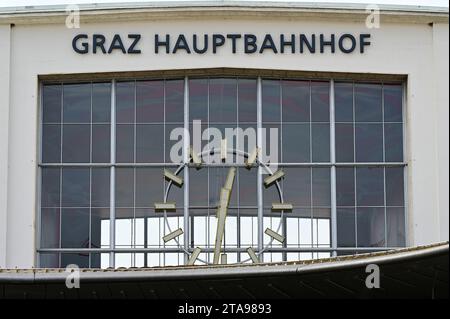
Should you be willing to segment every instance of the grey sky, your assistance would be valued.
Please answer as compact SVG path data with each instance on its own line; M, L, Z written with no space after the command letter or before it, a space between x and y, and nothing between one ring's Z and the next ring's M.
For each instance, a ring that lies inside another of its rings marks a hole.
M124 2L148 2L148 0L94 0L96 1L88 0L0 0L0 7L21 6L46 5L71 4L105 3ZM449 7L449 0L352 0L348 1L344 0L319 0L313 1L309 0L285 0L292 2L326 2L331 3L336 2L343 3L368 3L385 4L408 5L437 6L445 7ZM162 0L165 1L180 1L178 0ZM196 2L200 2L202 0L196 0ZM272 1L281 1L279 0L269 0ZM260 0L254 0L257 1L262 1ZM221 0L216 0L219 2Z

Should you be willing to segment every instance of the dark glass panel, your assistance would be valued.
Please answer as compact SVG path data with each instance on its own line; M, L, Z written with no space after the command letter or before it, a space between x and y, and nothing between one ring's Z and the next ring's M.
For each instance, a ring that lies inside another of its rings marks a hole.
M356 222L355 217L356 217L354 208L337 208L337 241L338 247L356 247Z
M44 85L43 88L43 123L61 123L61 115L62 93L62 85Z
M60 207L60 168L42 168L41 175L42 173L42 179L41 200L41 207Z
M280 81L276 80L262 80L262 122L280 122L281 118L280 101L281 103L281 92Z
M209 117L211 123L222 123L237 122L237 79L210 79L209 86Z
M166 122L172 122L183 123L184 119L184 80L170 80L165 82L165 116Z
M395 208L389 207L386 209L387 225L387 247L403 247L406 245L405 228L405 217L404 208Z
M208 79L194 79L189 81L189 121L200 120L205 124L208 120Z
M283 124L283 134L282 138L283 144L283 163L302 163L311 161L310 150L310 124Z
M402 108L403 100L403 89L401 85L384 85L384 120L387 122L403 122L403 112Z
M357 206L384 206L384 172L383 168L375 167L358 167L356 170L356 184L357 202Z
M336 162L354 162L354 128L353 124L341 124L337 123L335 127L335 134Z
M356 162L383 162L383 129L382 124L356 124L355 131Z
M91 173L91 207L109 207L110 203L110 168L92 168Z
M68 84L63 87L64 92L63 97L63 113L64 123L89 123L91 120L91 94L92 86L91 82L86 84Z
M281 153L281 132L280 125L272 124L264 124L261 131L261 139L263 144L261 148L261 154L263 154L267 157L261 157L265 163L269 161L272 163L280 162L281 160L280 151Z
M136 84L136 119L137 123L145 123L164 122L164 81L137 81Z
M116 119L117 123L135 123L135 82L133 81L131 82L118 82L116 85Z
M110 123L111 117L111 83L93 83L92 104L92 121L99 123Z
M109 208L92 208L91 211L91 248L105 248L109 247L110 216L110 212Z
M405 206L404 197L404 174L403 176L404 168L402 167L385 167L386 183L386 206Z
M257 169L253 169L249 170L244 168L240 168L238 172L239 190L239 206L257 206Z
M62 209L61 218L61 248L90 248L89 227L90 216L89 209L80 208L74 209L68 209Z
M330 185L330 168L312 168L312 201L313 206L324 206L326 207L331 205L331 201L330 198L331 194Z
M387 123L384 125L385 139L385 158L386 162L403 162L403 124L393 124Z
M184 134L184 129L183 124L166 124L165 127L165 163L180 163L183 158L183 137L179 134ZM171 140L171 135L172 131L173 133L174 140ZM171 152L175 152L172 154L171 156ZM185 137L188 138L188 136ZM201 134L200 137L201 139Z
M92 163L109 163L111 155L110 148L110 140L111 142L110 133L110 124L93 124L92 127Z
M80 268L89 268L89 253L72 253L74 254L66 253L61 253L61 268L65 268L69 265L76 265Z
M61 160L61 125L57 124L43 124L42 141L42 163L59 163Z
M257 122L257 79L238 79L238 112L239 122Z
M353 122L353 83L335 83L334 89L335 95L335 118L336 122Z
M282 169L285 173L285 177L283 180L283 190L284 200L289 203L291 203L295 206L306 207L311 207L311 168L291 167L286 167Z
M136 207L142 207L153 208L155 202L164 202L163 184L164 168L136 168L136 193L135 197L136 201ZM178 187L174 185L171 190Z
M330 86L329 82L311 82L311 118L312 122L330 122L330 116L329 112L330 108L330 99L329 94Z
M384 208L374 208L357 208L357 243L358 247L385 247L385 219Z
M337 167L336 170L336 198L337 206L355 206L355 188L354 167Z
M200 169L192 168L189 175L189 201L191 206L208 206L208 169L204 168Z
M283 122L310 122L310 81L282 81L282 102Z
M60 248L60 209L56 208L42 208L41 211L41 229L40 231L41 235L40 248Z
M330 162L330 128L329 124L321 124L313 123L312 126L312 162Z
M136 126L136 162L141 163L164 163L164 126L160 124L140 124Z
M57 253L39 253L39 266L42 268L60 268L59 258L59 254Z
M90 163L90 152L91 132L89 124L67 124L63 126L63 142L62 159L64 163Z
M379 84L355 84L355 122L382 122L383 118L382 113L382 86Z
M90 201L90 168L62 168L62 207L89 207Z
M116 187L116 207L134 207L134 168L116 168L116 179L115 183Z
M116 127L116 161L119 163L134 163L134 141L135 129L134 125L122 125L118 124Z
M237 136L237 142L236 149L242 151L247 152L249 155L255 149L257 141L257 129L256 124L252 125L245 125L240 124L238 128ZM242 156L242 155L238 155L239 159L241 163L245 161L245 157Z

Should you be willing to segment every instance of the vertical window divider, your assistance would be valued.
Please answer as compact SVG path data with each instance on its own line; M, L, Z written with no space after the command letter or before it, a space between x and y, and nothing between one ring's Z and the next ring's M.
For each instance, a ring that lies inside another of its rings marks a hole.
M383 187L384 221L384 246L386 247L388 246L387 237L387 209L386 204L387 206L386 191L386 149L385 145L386 145L385 139L386 141L385 132L385 103L384 98L385 94L384 83L382 83L381 86L381 92L382 114L382 130L383 152Z
M337 221L336 182L336 161L335 138L335 106L334 85L334 81L332 78L330 81L329 99L330 111L330 150L331 170L330 174L331 204L331 245L334 250L332 251L332 255L334 258L337 254L336 247L337 249Z
M258 250L260 262L264 262L264 258L263 254L260 254L263 248L264 233L263 220L263 212L264 214L263 205L263 171L261 165L258 165L257 180L257 204L258 208L257 213L258 219ZM263 143L262 142L262 80L260 76L257 79L257 147L261 148Z
M115 184L116 144L116 97L115 99L116 80L113 79L111 83L111 116L110 120L111 124L110 132L111 136L110 163L111 161L110 176L110 250L109 266L113 268L115 267L115 202Z
M188 78L186 75L184 78L184 122L183 155L183 159L185 167L183 171L184 175L184 195L183 220L184 238L183 243L185 250L189 250L189 240L190 236L189 221L189 165L188 167L189 160L189 156L188 152L190 145L190 133L186 134L189 130L189 85ZM189 257L187 254L183 254L184 256L184 264L187 264Z

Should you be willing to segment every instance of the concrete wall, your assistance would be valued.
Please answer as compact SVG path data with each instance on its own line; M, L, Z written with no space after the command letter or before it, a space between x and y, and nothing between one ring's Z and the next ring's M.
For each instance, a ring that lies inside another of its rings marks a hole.
M9 132L0 136L0 245L4 244L6 236L6 251L0 246L0 264L6 255L6 267L32 267L35 263L35 228L37 181L38 122L38 74L110 72L223 67L277 69L311 71L399 74L408 75L407 94L408 223L408 245L421 245L448 239L448 24L435 25L421 24L401 24L383 23L380 29L367 30L363 23L332 21L297 20L293 19L273 21L252 18L243 20L221 19L196 21L188 20L92 24L83 24L79 30L68 29L63 25L16 25L9 34L9 27L0 27L1 44L11 35L11 63L5 63L5 51L0 43L0 133ZM253 33L260 37L267 33L276 34L307 33L372 33L372 44L365 54L354 53L349 55L324 53L299 55L266 53L259 55L231 54L231 47L223 47L215 56L211 53L202 55L179 53L171 55L153 53L153 34L202 34L206 31L210 33ZM79 33L102 33L111 38L113 34L142 33L141 48L144 54L125 56L116 52L110 55L80 55L73 52L71 46L73 36ZM9 122L5 121L4 114L8 114L9 104ZM10 76L4 74L10 64ZM5 218L7 231L5 236ZM7 97L10 91L9 103Z

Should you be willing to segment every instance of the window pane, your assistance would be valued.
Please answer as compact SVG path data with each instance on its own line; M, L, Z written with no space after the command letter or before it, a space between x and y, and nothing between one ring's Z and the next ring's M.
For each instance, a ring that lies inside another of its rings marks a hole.
M238 172L239 190L239 206L257 206L257 170L255 169L249 170L244 168L240 168Z
M356 224L355 217L356 217L354 208L337 208L337 241L338 247L356 247L356 242L355 230Z
M238 79L238 110L239 122L257 122L257 83L256 79Z
M91 199L91 207L109 207L110 203L110 168L91 168L91 180L92 184Z
M220 198L220 192L225 183L226 178L229 170L229 168L225 167L209 167L209 202L211 206L217 206L219 202ZM237 206L237 183L235 178L231 195L230 202L229 206Z
M90 168L63 168L62 171L63 175L62 180L62 207L89 207L90 201Z
M86 124L68 124L63 126L63 150L62 152L63 162L68 163L86 163L90 162L90 142L91 138L90 131L90 125Z
M354 128L353 124L341 124L337 123L335 127L336 159L337 162L346 162L350 163L354 161Z
M164 81L137 81L136 84L136 119L138 123L147 123L158 122L162 123L164 120Z
M280 102L280 81L274 80L262 80L262 122L279 122L281 117Z
M383 131L382 124L356 124L355 130L356 150L356 162L383 162Z
M386 170L386 206L405 206L404 199L404 178L403 174L404 168L402 167L388 167L384 170Z
M394 208L388 207L386 211L387 223L387 246L392 247L403 247L406 245L405 238L405 217L404 208Z
M43 123L61 123L61 115L62 93L62 85L44 85L43 88Z
M116 168L116 207L134 207L134 168Z
M163 188L163 168L136 168L136 207L144 207L153 208L155 202L163 202L164 197ZM172 189L178 187L174 185Z
M171 80L165 82L165 100L166 98L165 106L165 117L167 122L172 122L183 123L184 119L184 80Z
M310 122L310 81L282 81L282 96L283 122Z
M89 248L90 244L89 237L89 221L90 217L89 213L89 209L80 208L74 209L62 209L61 218L61 248Z
M377 84L355 84L355 122L382 122L383 119L382 114L382 94L381 85Z
M109 208L104 208L100 209L96 208L91 210L91 248L108 248L109 244L110 218L110 212Z
M281 160L280 156L281 146L281 132L280 125L272 124L263 124L261 135L261 139L263 144L261 151L265 153L266 159L266 163L270 158L270 162L273 163L279 162ZM290 152L293 150L285 150ZM284 160L285 162L288 160Z
M189 176L189 201L191 206L208 206L208 168L199 169L191 168Z
M92 84L88 83L89 84L72 84L64 85L63 104L63 117L65 123L89 123L91 120L91 94Z
M208 79L196 79L194 80L189 80L189 112L190 114L189 119L192 123L193 120L200 120L205 123L208 121Z
M356 189L357 195L357 206L384 206L384 172L383 168L372 168L362 167L356 169L356 177L357 185Z
M386 162L403 162L403 128L402 124L393 124L387 123L384 125L385 135L385 158Z
M42 141L42 163L59 163L61 160L61 125L57 124L43 124Z
M353 83L335 83L334 89L335 95L335 118L336 122L353 122Z
M104 124L93 124L92 127L92 163L109 163L111 155L110 152L110 125Z
M283 134L282 138L283 142L283 162L288 163L298 163L309 162L311 161L310 154L310 124L283 124Z
M312 194L313 206L325 206L327 207L331 205L330 198L331 194L330 185L330 168L312 168Z
M134 141L135 129L134 125L116 125L116 161L120 163L134 163Z
M164 126L159 124L140 124L136 126L136 162L143 163L164 163Z
M237 84L235 79L210 79L209 86L209 114L210 122L220 123L229 122L237 122Z
M59 239L60 231L60 209L56 208L46 208L41 210L41 238L40 247L45 248L60 248L60 237Z
M80 267L81 268L88 268L89 266L89 253L77 253L79 254L73 253L74 254L66 253L62 253L61 256L61 268L65 268L69 265L74 264Z
M106 123L110 123L111 107L111 83L93 83L92 104L92 122L102 123L100 122Z
M311 82L311 120L314 122L330 122L329 105L330 100L329 95L329 82Z
M385 247L385 216L383 208L357 208L357 243L358 247Z
M134 123L135 119L135 81L131 82L118 82L116 85L116 119L117 123Z
M402 108L403 90L401 85L384 85L384 120L387 122L402 122L403 120Z
M341 168L336 168L336 198L337 206L355 206L355 194L354 169L353 167L349 168L339 167Z
M61 172L60 168L42 168L42 178L41 201L41 207L60 207L60 172Z
M283 186L284 191L283 193L285 201L291 203L295 206L304 207L311 207L311 168L297 168L287 167L282 169L285 173L285 177L283 180Z
M321 124L313 123L312 126L312 162L330 162L330 128L329 124Z

